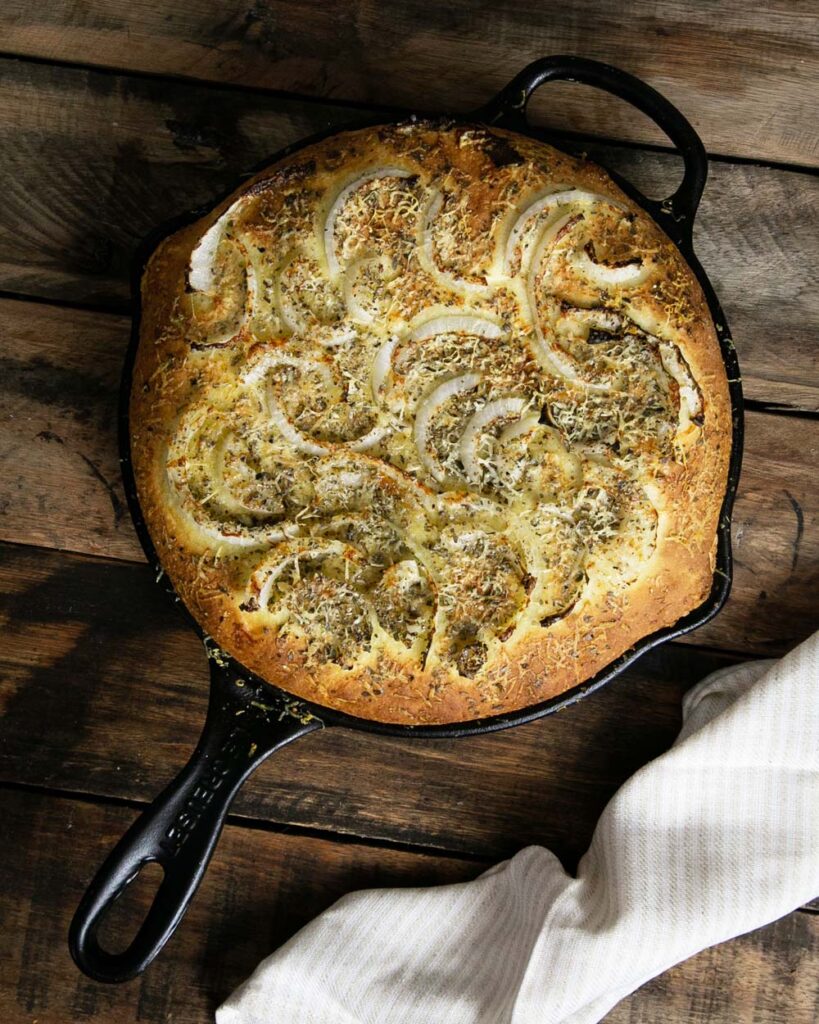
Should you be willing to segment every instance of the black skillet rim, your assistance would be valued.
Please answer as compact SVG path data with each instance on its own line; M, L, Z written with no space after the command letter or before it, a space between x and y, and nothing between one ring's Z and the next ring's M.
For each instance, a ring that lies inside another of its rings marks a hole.
M618 174L598 164L669 236L701 284L716 331L728 379L732 416L732 444L726 489L719 517L716 562L711 590L705 602L670 626L643 637L596 675L550 699L514 711L467 721L438 725L404 725L361 718L303 699L247 670L239 661L215 644L178 595L160 563L144 520L136 490L130 447L130 400L133 368L139 343L142 275L152 253L165 238L202 217L237 188L234 184L219 200L185 212L162 224L142 240L135 252L132 269L133 312L131 337L125 358L120 386L118 419L120 460L125 494L135 531L155 576L204 643L209 656L216 655L223 670L293 702L327 726L341 726L389 736L419 736L429 738L452 738L493 732L524 724L569 707L614 679L647 651L700 627L716 615L727 600L732 582L731 514L740 472L744 431L742 390L738 362L728 326L712 285L696 257L690 239L679 235L673 216ZM292 144L265 159L243 177L242 181L293 153L342 132L383 125L390 126L421 120L449 126L476 126L486 124L470 115L448 117L437 114L409 114L397 121L371 117L324 130ZM515 125L513 131L577 156L583 149L565 143L559 134Z

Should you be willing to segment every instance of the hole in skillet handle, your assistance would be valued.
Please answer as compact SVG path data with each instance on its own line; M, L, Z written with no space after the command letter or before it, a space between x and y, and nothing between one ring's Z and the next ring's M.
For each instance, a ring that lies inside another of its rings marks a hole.
M673 194L659 202L645 199L640 200L676 244L690 249L694 219L707 178L708 162L703 143L687 119L663 96L641 80L611 65L573 56L552 56L537 60L526 67L490 102L472 114L474 118L484 123L526 133L530 130L526 115L528 103L535 90L549 81L563 80L597 87L628 102L651 118L675 145L685 163L682 183Z
M69 948L76 965L93 980L112 983L130 980L146 969L174 933L198 887L212 855L234 795L251 772L278 748L324 725L294 697L242 678L221 651L208 647L211 664L211 690L207 716L200 742L185 768L131 826L103 863L81 901L69 929ZM148 864L158 864L164 873L150 908L132 941L123 952L108 952L100 943L99 932L108 910Z

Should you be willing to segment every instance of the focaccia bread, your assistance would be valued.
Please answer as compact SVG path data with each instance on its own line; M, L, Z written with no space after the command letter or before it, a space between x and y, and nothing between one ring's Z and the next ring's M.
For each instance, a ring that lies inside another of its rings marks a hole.
M214 641L256 674L299 696L364 718L407 724L456 722L506 712L552 697L591 677L641 638L699 606L710 591L731 440L729 390L714 328L698 282L670 240L597 166L510 132L473 125L415 122L343 133L301 150L254 177L205 218L167 238L150 260L142 284L142 320L131 402L132 452L139 496L155 549L180 596Z

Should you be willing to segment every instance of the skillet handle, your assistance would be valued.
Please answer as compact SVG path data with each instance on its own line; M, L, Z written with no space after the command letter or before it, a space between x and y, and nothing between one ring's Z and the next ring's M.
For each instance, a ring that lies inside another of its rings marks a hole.
M694 219L705 184L708 168L707 156L701 139L681 112L659 93L641 80L611 65L573 56L553 56L536 60L521 71L493 100L476 112L474 116L485 123L522 131L528 128L526 113L529 100L536 89L548 81L563 80L591 85L624 99L650 117L674 143L684 161L684 176L678 189L662 202L649 204L669 223L676 225L675 235L682 239L690 240Z
M80 903L69 929L69 949L76 964L86 975L100 982L123 982L141 973L155 958L178 926L203 876L219 836L230 805L242 782L275 750L323 725L301 702L284 694L272 696L270 690L237 678L236 674L212 661L210 699L206 722L197 748L185 768L132 825L101 866ZM98 942L98 930L105 914L147 863L159 862L165 874L145 919L126 951L109 953ZM212 658L220 653L209 650Z

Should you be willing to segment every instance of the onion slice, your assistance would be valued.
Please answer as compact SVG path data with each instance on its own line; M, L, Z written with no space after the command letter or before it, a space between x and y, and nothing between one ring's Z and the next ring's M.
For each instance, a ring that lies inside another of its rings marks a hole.
M215 270L215 258L218 247L224 236L226 223L245 200L247 196L241 196L217 219L203 235L194 249L190 259L188 281L191 288L196 291L208 291L214 286Z
M323 239L326 262L331 279L338 275L340 267L335 252L335 226L340 211L351 194L363 185L371 181L389 177L408 178L413 176L411 172L396 167L387 167L369 171L361 175L344 187L340 191L331 205L324 223L323 234Z
M416 414L414 429L414 438L419 457L424 466L436 480L441 481L445 475L437 464L437 460L430 456L428 448L428 435L432 420L436 412L450 399L473 389L480 383L481 376L474 373L467 373L447 380L432 390L421 403Z
M231 533L210 524L199 523L188 513L186 513L201 533L211 539L231 547L244 548L255 548L278 543L284 540L298 535L299 529L296 524L289 524L283 528L279 526L273 527L249 527L245 528L237 524L235 529L242 532Z
M354 288L355 280L361 268L362 263L367 261L358 261L350 267L345 276L343 289L346 309L354 321L364 325L371 325L374 321L375 317L359 303L355 295Z
M267 411L270 418L282 437L298 451L311 455L324 455L329 450L328 446L319 444L310 439L296 428L287 417L281 407L273 396L268 391L266 398Z
M347 344L355 339L357 335L355 329L343 329L335 331L325 336L319 336L317 339L320 345L325 348L337 348Z
M297 256L292 252L281 264L275 278L273 291L275 304L283 324L290 333L301 333L305 331L306 325L303 319L298 313L289 297L282 287L282 277L289 263Z
M508 272L511 265L515 250L531 219L547 209L583 202L588 203L605 202L619 209L627 211L627 207L618 201L604 195L577 189L551 191L537 198L527 206L513 224L507 236L504 255L504 270Z
M527 433L540 425L540 415L536 411L528 415L523 416L503 429L498 440L501 445L523 434Z
M334 387L331 368L321 362L274 351L266 353L243 375L242 382L246 385L258 385L263 383L268 373L277 366L290 366L306 371L317 371L330 389ZM295 449L305 454L324 455L330 446L313 441L296 428L288 418L272 393L272 389L269 385L264 391L263 403L267 413L282 437Z
M459 455L468 480L476 484L480 479L481 474L476 451L480 437L491 423L505 419L520 418L527 405L526 399L518 397L509 397L490 401L470 417L462 435L459 447Z
M613 333L623 329L623 319L619 314L606 309L594 308L589 309L577 307L568 311L565 315L567 321L575 323L588 324L590 329L596 329Z
M167 467L170 502L201 537L224 546L239 548L255 548L267 546L298 534L299 528L295 524L278 522L274 524L263 522L248 526L240 522L222 523L204 507L207 499L196 498L192 492L186 476L187 458L183 452L178 451L179 441L175 439L171 443L172 449L177 449L177 455ZM208 498L218 498L220 505L230 513L236 515L253 514L251 510L231 496L224 479L224 453L231 436L229 431L217 441L211 455L211 466L207 472L214 486Z
M557 236L573 219L573 214L567 214L550 225L543 233L536 249L528 276L526 290L531 319L534 331L536 353L545 369L552 373L577 382L591 390L606 392L612 390L607 386L593 383L579 379L576 369L570 359L562 354L559 345L550 345L545 338L539 321L535 291L535 280L545 249L555 240Z
M572 365L555 355L553 348L547 344L539 321L535 291L535 278L544 252L547 247L572 218L572 214L566 214L552 224L544 231L538 244L528 277L526 291L534 332L536 353L545 369L557 376L563 376L576 381L577 375Z
M308 359L274 350L263 354L242 377L242 383L246 385L253 385L262 382L270 370L278 366L288 366L307 371L316 371L327 383L328 388L332 388L334 384L331 368L325 363L314 359Z
M600 287L619 286L635 287L644 281L649 275L651 268L647 263L637 262L615 267L611 267L593 261L585 251L574 254L572 261L579 271L589 280Z
M418 259L422 269L444 287L456 293L487 297L491 295L491 290L487 285L457 277L441 269L434 258L432 224L443 206L443 193L435 187L432 193L420 222L418 253Z
M293 551L291 545L286 546L291 549L282 555L277 563L269 565L277 553L271 551L271 556L252 575L250 581L250 597L256 591L255 597L260 610L267 610L272 589L276 581L290 564L298 564L298 560L314 561L334 555L344 555L346 550L344 545L338 541L328 541L320 546Z
M355 293L355 284L360 273L366 266L379 266L381 273L382 281L388 281L393 279L395 275L387 258L383 256L358 259L351 264L344 275L343 294L347 311L352 320L363 325L370 325L376 323L376 316L362 305Z
M381 345L376 354L372 365L371 376L371 386L374 399L377 401L382 387L390 371L393 353L399 341L398 336L392 336Z
M679 387L680 411L680 429L684 433L690 425L692 420L702 415L703 408L701 396L687 363L675 344L665 341L660 341L659 346L661 361L664 369L677 383Z
M353 441L347 443L347 447L357 452L363 452L373 447L379 443L392 433L393 428L387 425L374 426L370 431Z
M450 333L461 333L478 336L488 339L496 339L502 337L503 329L494 321L481 313L454 313L436 316L420 323L412 329L409 335L409 340L414 342L426 340L434 336Z

